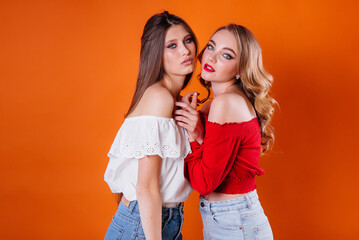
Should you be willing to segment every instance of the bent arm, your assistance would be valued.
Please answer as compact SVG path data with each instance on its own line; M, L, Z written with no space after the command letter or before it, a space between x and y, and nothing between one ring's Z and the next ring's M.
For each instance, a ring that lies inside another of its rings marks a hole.
M189 180L193 188L198 191L202 195L206 195L212 193L221 183L227 175L232 167L241 141L240 136L231 135L228 131L225 131L221 123L225 122L226 115L228 114L226 102L218 99L218 98L212 101L210 110L209 111L208 121L206 124L206 131L203 143L200 145L196 142L191 142L192 153L188 155L185 161L185 175Z
M137 199L139 204L140 215L143 228L147 240L157 239L155 240L161 239L162 206L162 199L160 191L159 180L161 169L162 159L158 155L154 155L143 158L139 160L138 171L138 178L136 188Z
M213 192L217 188L227 175L233 165L236 155L235 151L233 151L239 143L233 138L227 138L222 136L214 137L208 137L206 136L203 144L199 145L196 141L191 142L192 152L185 160L185 175L189 180L192 187L202 195L207 195Z

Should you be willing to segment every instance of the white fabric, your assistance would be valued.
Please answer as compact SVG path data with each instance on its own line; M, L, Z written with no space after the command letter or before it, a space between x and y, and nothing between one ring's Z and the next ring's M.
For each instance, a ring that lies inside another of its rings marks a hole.
M185 201L193 190L184 176L184 159L191 151L187 133L184 129L178 126L172 118L159 117L155 116L138 116L134 117L126 118L115 138L108 155L110 159L104 177L110 188L113 193L123 193L126 198L131 201L136 200L136 187L138 172L138 161L147 156L152 155L159 155L162 159L162 163L160 181L160 189L163 203L176 203Z

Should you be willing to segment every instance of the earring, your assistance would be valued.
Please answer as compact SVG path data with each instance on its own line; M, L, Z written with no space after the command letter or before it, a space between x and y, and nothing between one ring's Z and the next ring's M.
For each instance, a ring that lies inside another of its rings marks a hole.
M237 81L241 79L240 78L239 76L235 76L235 77Z

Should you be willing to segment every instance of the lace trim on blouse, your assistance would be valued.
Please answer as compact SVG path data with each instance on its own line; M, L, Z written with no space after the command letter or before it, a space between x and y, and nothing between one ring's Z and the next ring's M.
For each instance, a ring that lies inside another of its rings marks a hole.
M187 132L176 124L173 118L169 118L153 116L138 116L134 117L126 118L115 138L108 155L110 157L122 157L139 159L151 155L159 155L162 159L167 158L182 160L186 157L188 153L191 153L191 148L188 140L188 136Z

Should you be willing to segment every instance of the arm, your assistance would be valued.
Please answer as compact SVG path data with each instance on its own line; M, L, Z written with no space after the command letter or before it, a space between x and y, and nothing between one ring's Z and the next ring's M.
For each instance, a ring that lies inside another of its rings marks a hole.
M190 181L192 187L202 195L207 195L212 192L217 188L227 175L232 167L236 156L236 149L238 149L240 142L237 138L232 136L230 137L212 134L212 130L207 128L204 142L201 146L195 141L191 142L192 153L187 156L185 160L185 175Z
M156 239L161 239L162 206L162 200L160 190L159 182L159 178L161 170L162 159L158 155L145 157L139 160L138 169L138 178L136 188L137 197L139 205L140 213L141 220L145 235L148 240Z
M234 126L227 126L225 131L223 126L219 124L225 122L225 118L227 114L233 112L228 109L226 104L227 100L222 98L218 98L212 101L211 108L209 112L209 121L206 125L206 133L204 138L204 142L201 146L196 142L191 142L192 153L188 155L185 161L185 176L189 179L192 186L195 189L202 195L206 195L212 192L217 188L227 175L232 167L236 157L237 151L240 145L240 136L230 135L230 129L227 128Z
M156 240L161 239L162 209L162 198L160 190L160 182L159 182L161 170L162 160L158 155L153 155L140 159L139 158L138 171L138 176L136 188L136 193L140 211L141 220L146 239L151 240L155 239ZM154 85L147 89L138 107L140 111L141 115L152 115L162 117L172 117L174 102L172 95L170 94L168 90L158 85Z

